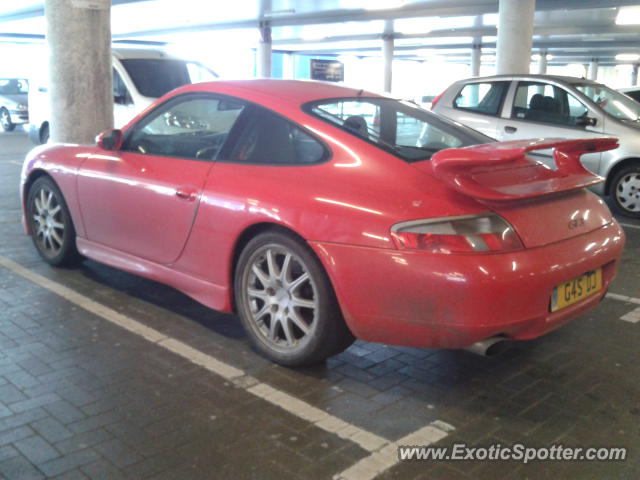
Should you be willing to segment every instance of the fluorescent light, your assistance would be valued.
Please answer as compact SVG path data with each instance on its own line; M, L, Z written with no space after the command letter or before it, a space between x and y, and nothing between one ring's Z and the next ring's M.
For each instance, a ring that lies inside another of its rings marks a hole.
M615 23L619 25L640 25L640 6L631 6L629 7L623 7L619 8Z
M387 10L391 9L400 8L406 4L408 0L369 0L363 10Z
M636 61L640 59L640 55L638 54L619 54L615 56L615 59L619 61Z

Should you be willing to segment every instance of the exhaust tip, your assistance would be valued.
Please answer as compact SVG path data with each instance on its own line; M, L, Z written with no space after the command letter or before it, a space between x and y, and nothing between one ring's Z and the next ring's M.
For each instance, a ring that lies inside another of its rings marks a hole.
M508 348L508 343L504 337L498 336L490 337L475 343L465 348L465 350L478 355L485 356L494 356L498 355Z

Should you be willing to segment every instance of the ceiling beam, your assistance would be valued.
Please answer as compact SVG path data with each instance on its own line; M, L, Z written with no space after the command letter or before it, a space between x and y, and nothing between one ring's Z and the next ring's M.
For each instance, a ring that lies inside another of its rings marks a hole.
M43 17L45 13L44 5L44 1L39 5L17 9L1 14L0 15L0 23L5 22L21 20L32 18ZM112 6L149 1L154 1L152 0L111 0L111 4Z
M269 15L267 11L262 18L223 22L215 22L192 25L186 25L165 28L133 31L117 35L119 37L129 37L152 36L179 33L214 30L220 30L257 27L260 20L269 20L271 27L334 23L341 23L355 21L388 20L406 18L434 17L439 16L472 16L498 12L498 0L432 0L408 4L399 8L380 10L354 9L339 9L319 11L299 14L295 13L281 15L277 14ZM543 11L612 8L637 4L639 0L536 0L536 11Z
M618 35L625 36L634 35L640 39L640 32L637 25L616 25L612 26L600 25L573 25L571 26L542 26L534 27L534 35L541 36L591 36L596 35L600 36L605 35L614 36ZM394 38L401 39L443 38L458 37L474 37L497 36L497 29L492 26L479 28L475 27L457 28L442 30L434 30L421 33L404 34L399 32L394 33ZM316 40L296 38L282 39L273 39L273 45L284 44L291 45L311 43L325 43L360 40L369 40L382 39L383 33L366 34L331 36Z

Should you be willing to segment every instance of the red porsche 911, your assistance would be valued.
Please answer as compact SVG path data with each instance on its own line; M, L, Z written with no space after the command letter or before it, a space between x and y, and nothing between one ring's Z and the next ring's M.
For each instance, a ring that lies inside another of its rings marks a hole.
M299 81L221 81L185 86L166 95L121 130L110 130L100 135L96 146L52 145L33 150L23 164L21 186L25 228L43 259L53 265L66 265L85 257L173 286L206 305L223 312L236 312L256 348L272 360L288 366L317 362L343 350L355 339L416 347L463 348L491 339L529 339L546 334L598 305L614 278L625 236L603 201L585 188L603 180L581 167L580 154L616 148L616 139L538 140L501 143L407 103L334 84ZM528 151L554 149L552 166L545 165Z

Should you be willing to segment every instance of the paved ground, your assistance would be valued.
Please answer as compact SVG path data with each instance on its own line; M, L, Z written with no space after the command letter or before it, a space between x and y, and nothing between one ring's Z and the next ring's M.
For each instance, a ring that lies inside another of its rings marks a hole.
M415 350L359 342L322 366L293 370L273 366L252 351L235 317L212 312L170 288L88 261L75 270L52 269L40 261L29 239L22 234L17 189L21 161L30 146L24 133L0 134L0 467L0 479L295 479L366 478L395 479L638 479L640 469L640 364L638 360L640 324L620 319L640 306L629 301L608 298L593 313L539 340L515 344L501 356L486 359L461 351ZM630 448L626 462L536 462L526 465L515 462L471 462L394 461L388 454L397 440L449 446L458 441L474 446L523 444L536 447L558 443L575 446L624 446ZM640 298L640 228L640 223L626 220L628 240L624 263L611 293Z

